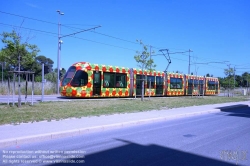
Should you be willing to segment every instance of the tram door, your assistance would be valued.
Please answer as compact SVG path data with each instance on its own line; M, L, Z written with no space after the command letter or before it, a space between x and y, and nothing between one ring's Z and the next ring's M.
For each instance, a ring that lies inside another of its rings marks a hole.
M93 95L101 95L101 72L97 71L94 71L93 86Z
M219 86L218 87L218 82L215 82L215 94L218 94Z
M192 95L193 87L193 79L189 79L187 80L188 82L188 89L187 93L188 95Z
M199 80L199 89L200 95L202 95L204 90L204 81L203 80Z
M156 76L156 95L158 96L162 96L163 94L163 87L164 89L163 84L164 78L161 76Z

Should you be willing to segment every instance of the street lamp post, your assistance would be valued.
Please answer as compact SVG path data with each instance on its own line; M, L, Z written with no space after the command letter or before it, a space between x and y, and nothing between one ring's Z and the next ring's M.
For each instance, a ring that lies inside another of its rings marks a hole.
M60 70L60 59L61 43L62 43L60 33L60 25L61 27L60 20L60 15L64 15L64 13L59 10L55 11L58 12L59 15L58 20L58 48L57 63L57 94L59 94L60 78L59 74Z

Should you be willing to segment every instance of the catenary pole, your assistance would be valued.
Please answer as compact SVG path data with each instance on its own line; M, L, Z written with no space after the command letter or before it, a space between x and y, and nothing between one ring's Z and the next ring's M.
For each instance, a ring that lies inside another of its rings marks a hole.
M60 78L59 74L60 70L60 57L61 45L61 41L60 37L61 39L60 34L61 36L60 32L61 34L60 29L61 26L60 21L60 16L65 14L59 10L57 10L58 14L59 14L58 19L58 49L57 64L57 87L56 85L57 89L57 94L59 94Z

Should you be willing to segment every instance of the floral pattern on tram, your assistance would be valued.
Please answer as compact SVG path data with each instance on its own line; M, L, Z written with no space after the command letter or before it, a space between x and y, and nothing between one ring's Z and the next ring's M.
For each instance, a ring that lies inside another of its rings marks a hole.
M156 96L157 78L156 78L157 76L165 78L164 77L164 72L156 71L151 71L145 70L143 73L141 69L133 69L134 75L134 94L132 95L136 94L136 79L137 79L136 75L143 75L147 77L144 82L145 96ZM162 83L162 88L163 90L165 86L164 80ZM164 89L163 91L160 95L164 95ZM150 85L150 81L151 83L151 88Z
M219 82L218 78L210 77L206 77L206 90L205 95L214 95L219 94Z
M205 85L205 81L204 83L205 78L203 76L189 75L185 75L185 78L186 82L185 80L186 95L196 95L203 94L204 89ZM199 82L196 81L198 80ZM191 85L190 83L191 80Z
M166 95L169 96L179 96L184 95L184 75L179 73L167 73L167 88Z
M129 96L130 77L128 73L129 73L129 68L120 67L114 66L91 64L87 62L77 62L79 63L74 63L72 66L76 68L74 75L72 75L72 79L73 78L77 71L81 70L87 73L86 85L84 84L83 86L75 87L70 84L70 82L66 85L62 85L62 83L61 82L60 92L62 96L73 97L112 97L125 96ZM118 88L118 86L110 86L112 87L105 86L104 77L104 73L108 73L112 74L117 73L122 73L125 79L126 88L125 86ZM96 95L93 94L94 75L94 71L102 73L101 74L101 76L100 81L101 79L100 85L101 91L100 89L100 94Z

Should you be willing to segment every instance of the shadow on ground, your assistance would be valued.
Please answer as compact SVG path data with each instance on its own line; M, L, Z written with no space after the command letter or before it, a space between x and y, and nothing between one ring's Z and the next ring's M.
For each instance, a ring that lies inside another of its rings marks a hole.
M218 107L216 108L221 110L221 112L225 112L228 113L227 116L234 116L241 117L250 118L250 107L248 105L240 104L238 105L229 106L223 107Z
M170 166L175 165L189 165L196 166L201 165L206 166L232 166L236 164L228 163L222 159L220 159L220 154L218 151L218 160L186 152L160 146L156 145L148 145L146 146L127 141L126 140L116 139L117 141L121 141L127 144L122 146L110 149L85 156L86 157L79 160L86 160L83 165L90 166L102 165L115 166L128 166L149 165L153 166L166 165ZM70 160L76 161L80 159L78 158L73 158ZM56 165L63 165L61 164L53 164Z

